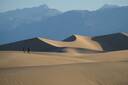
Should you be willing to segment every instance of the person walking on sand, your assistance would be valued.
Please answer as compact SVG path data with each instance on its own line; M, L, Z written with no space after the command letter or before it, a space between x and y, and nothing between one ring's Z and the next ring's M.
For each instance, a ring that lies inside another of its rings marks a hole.
M23 46L22 50L25 54L25 48Z
M31 49L29 48L27 48L27 52L30 53Z

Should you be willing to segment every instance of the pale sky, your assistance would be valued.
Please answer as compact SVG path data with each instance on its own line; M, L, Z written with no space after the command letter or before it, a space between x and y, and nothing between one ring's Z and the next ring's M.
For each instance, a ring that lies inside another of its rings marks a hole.
M110 4L123 6L126 5L124 6L128 5L128 0L0 0L0 12L2 12L10 10L19 9L31 7L38 6L44 4L48 5L49 7L57 9L61 11L76 10L94 10L99 8L105 4Z

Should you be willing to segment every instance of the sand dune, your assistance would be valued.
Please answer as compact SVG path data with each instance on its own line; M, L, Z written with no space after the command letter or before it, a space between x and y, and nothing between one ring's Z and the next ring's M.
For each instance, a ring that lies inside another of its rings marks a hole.
M57 47L65 47L78 48L83 48L93 50L102 50L102 48L99 43L98 44L95 40L94 42L91 37L82 36L78 35L73 35L68 38L62 41L55 41L47 39L40 38L41 40L48 43Z
M21 49L25 47L29 48L27 47L31 48L32 51L39 51L50 52L54 51L52 52L59 52L68 51L65 49L71 49L75 48L73 49L78 50L80 49L84 51L102 51L102 47L95 41L94 41L89 37L82 36L78 35L74 35L69 38L71 39L75 38L75 40L68 42L70 41L58 41L42 38L35 38L21 41L9 44L7 44L0 46L0 50L3 50L8 51L6 50L10 51L9 50L13 51L11 50L16 51L20 51L23 50Z
M31 48L32 51L49 52L61 52L70 51L74 52L72 51L79 52L94 52L111 51L115 51L128 49L128 38L127 33L117 33L115 34L106 35L102 36L92 37L76 35L73 35L67 38L62 41L58 41L42 38L36 38L20 41L13 43L2 45L0 46L0 50L9 51L22 51L23 48Z

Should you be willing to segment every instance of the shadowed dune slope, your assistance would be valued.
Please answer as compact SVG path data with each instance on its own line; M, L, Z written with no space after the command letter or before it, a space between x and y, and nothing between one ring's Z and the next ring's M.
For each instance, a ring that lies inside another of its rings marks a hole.
M114 34L107 35L95 37L94 36L93 40L98 42L105 51L113 51L124 50L128 49L128 33L116 33Z
M45 51L43 52L48 51L52 51L54 49L58 49L58 48L49 44L42 41L38 38L32 38L34 39L30 39L17 42L4 45L0 46L0 50L9 51L9 50L14 51L22 51L24 47L25 48L27 48L25 49L29 48L33 51Z

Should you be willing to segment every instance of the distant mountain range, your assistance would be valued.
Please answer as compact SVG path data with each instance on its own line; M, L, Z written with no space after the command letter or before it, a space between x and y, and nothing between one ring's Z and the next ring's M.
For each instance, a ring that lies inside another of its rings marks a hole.
M115 6L107 5L95 11L81 10L72 10L64 13L59 11L58 10L49 8L47 5L42 5L38 7L37 7L21 9L17 10L0 13L0 44L14 42L20 40L27 39L35 37L40 37L56 39L62 39L73 34L91 35L92 36L102 35L114 33L119 32L128 32L128 6L124 6L120 7L121 6Z

